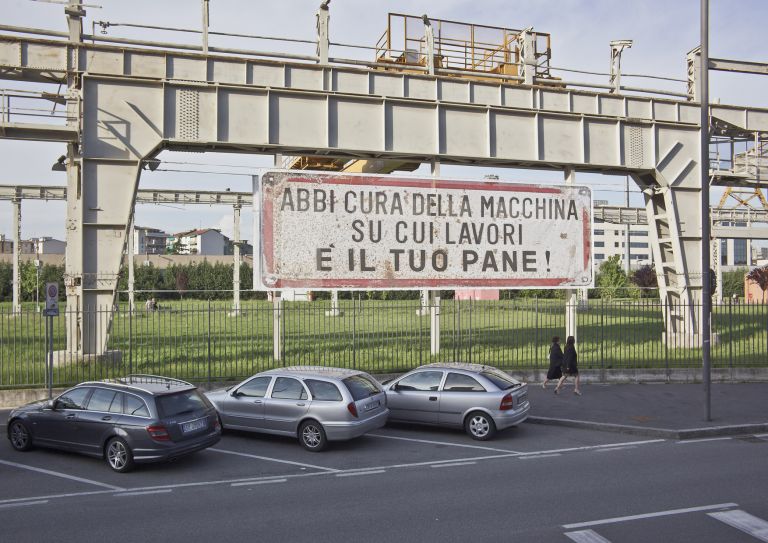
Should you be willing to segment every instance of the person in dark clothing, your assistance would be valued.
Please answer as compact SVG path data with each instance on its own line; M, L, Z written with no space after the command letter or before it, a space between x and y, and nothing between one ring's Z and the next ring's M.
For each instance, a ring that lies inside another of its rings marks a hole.
M555 394L558 394L564 382L569 376L573 376L575 379L575 386L574 393L580 396L580 380L577 363L577 355L575 347L575 338L572 336L568 336L563 356L563 374L558 383L555 389Z
M559 344L559 337L555 335L552 339L552 344L550 348L549 355L550 363L546 378L542 384L542 388L545 389L547 384L550 380L559 380L562 376L563 352Z

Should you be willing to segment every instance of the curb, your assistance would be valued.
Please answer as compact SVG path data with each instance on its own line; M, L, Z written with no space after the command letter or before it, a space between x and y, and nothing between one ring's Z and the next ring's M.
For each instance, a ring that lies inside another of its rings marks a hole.
M525 422L535 424L559 426L609 432L620 433L667 439L683 440L712 437L740 435L768 432L768 423L744 424L676 430L659 428L575 420L533 416L529 416Z

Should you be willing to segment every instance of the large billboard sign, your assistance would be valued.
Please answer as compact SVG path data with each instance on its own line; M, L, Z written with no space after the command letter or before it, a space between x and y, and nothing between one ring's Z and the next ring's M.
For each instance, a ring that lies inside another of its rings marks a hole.
M519 184L491 181L477 182L442 179L281 171L269 171L261 177L260 191L261 205L262 283L266 288L365 289L550 288L586 287L592 285L591 238L592 201L589 187Z

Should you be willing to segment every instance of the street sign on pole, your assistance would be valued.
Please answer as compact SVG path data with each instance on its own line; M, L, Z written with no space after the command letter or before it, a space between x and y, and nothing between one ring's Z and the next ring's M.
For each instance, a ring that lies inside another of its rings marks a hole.
M428 178L422 179L375 175L332 174L309 172L271 171L261 176L261 239L263 252L261 280L266 288L372 289L535 288L568 288L592 286L592 208L591 189L582 186L542 185L465 181Z
M59 316L59 311L58 301L59 293L59 288L58 283L54 282L47 283L45 288L46 296L46 305L44 313L47 316Z

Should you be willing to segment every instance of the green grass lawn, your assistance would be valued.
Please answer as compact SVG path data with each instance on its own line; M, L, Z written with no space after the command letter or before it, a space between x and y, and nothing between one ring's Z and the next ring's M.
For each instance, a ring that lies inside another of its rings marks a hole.
M496 302L465 302L443 301L440 308L440 353L430 355L430 318L417 316L417 301L341 301L342 317L325 317L329 301L285 303L281 329L282 361L273 359L273 305L263 301L243 301L240 316L230 316L230 301L161 301L161 310L149 313L141 308L131 314L123 303L115 315L108 344L111 354L98 360L80 361L68 354L53 375L56 386L132 372L160 374L196 381L236 379L277 365L316 364L358 368L377 373L404 371L427 362L457 360L491 364L507 369L545 368L548 364L548 348L552 335L565 336L565 308L562 300L513 299ZM590 300L588 308L578 311L578 348L580 369L630 369L696 367L701 365L701 350L673 338L664 343L663 317L658 302ZM0 388L45 384L45 323L32 304L25 304L21 316L10 317L10 304L0 304ZM713 329L721 339L713 348L713 367L763 367L767 366L768 316L767 306L727 305L714 308ZM54 351L66 351L65 308L62 304L62 315L54 320Z

